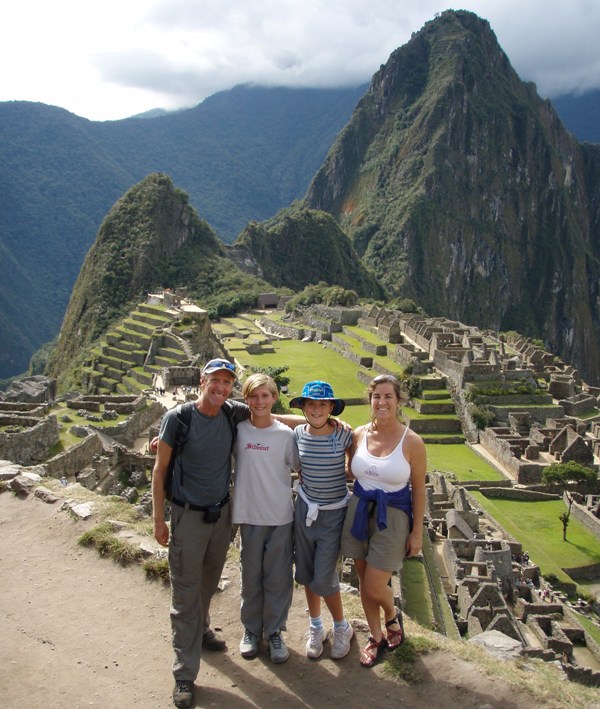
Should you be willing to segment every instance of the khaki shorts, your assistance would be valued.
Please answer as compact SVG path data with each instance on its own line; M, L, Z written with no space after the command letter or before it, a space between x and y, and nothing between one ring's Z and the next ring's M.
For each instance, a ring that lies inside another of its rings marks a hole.
M376 510L369 520L369 538L365 541L361 541L352 535L350 530L354 521L355 512L359 499L357 495L353 495L350 499L342 535L342 556L364 560L371 566L380 570L393 572L401 569L406 550L406 544L410 532L409 525L409 518L405 511L387 505L387 529L378 530L376 520Z

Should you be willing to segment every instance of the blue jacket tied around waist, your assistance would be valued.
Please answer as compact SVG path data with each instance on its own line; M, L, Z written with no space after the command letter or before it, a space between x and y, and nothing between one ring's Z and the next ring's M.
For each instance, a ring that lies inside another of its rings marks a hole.
M379 489L373 490L364 490L357 479L354 483L353 492L359 499L356 509L351 532L354 537L361 541L367 541L369 534L369 503L375 502L377 510L376 522L379 530L387 529L387 505L402 510L409 516L410 529L412 526L412 499L410 487L407 485L397 492L389 493Z

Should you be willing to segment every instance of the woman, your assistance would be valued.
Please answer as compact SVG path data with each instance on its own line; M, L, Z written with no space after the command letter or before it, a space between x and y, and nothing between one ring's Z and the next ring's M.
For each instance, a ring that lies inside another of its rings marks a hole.
M361 600L370 631L369 641L360 654L360 663L366 667L373 666L386 648L393 650L403 642L404 635L401 612L396 609L390 581L392 573L401 568L404 557L416 555L421 552L425 498L426 454L423 439L398 420L401 397L400 383L394 376L385 374L374 378L369 385L368 397L371 410L371 422L358 428L351 451L351 472L355 479L353 496L350 501L342 535L342 554L353 558L359 579ZM385 626L382 630L382 613Z

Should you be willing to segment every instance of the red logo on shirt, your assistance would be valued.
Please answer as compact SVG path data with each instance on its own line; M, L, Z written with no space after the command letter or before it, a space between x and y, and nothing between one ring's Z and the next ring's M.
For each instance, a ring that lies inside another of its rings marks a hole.
M255 443L248 443L246 446L246 450L248 450L269 451L269 446L259 443L253 444Z

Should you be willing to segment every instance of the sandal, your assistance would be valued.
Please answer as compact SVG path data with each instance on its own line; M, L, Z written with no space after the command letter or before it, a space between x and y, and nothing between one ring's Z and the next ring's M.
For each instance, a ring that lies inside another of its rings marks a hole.
M360 657L360 664L365 667L372 667L377 663L384 651L387 643L384 636L378 643L373 637L369 637L368 643L361 652Z
M403 620L401 611L397 610L397 615L392 619L386 622L387 645L390 650L394 650L403 643L405 638L404 633ZM399 630L391 630L390 627L396 624L399 626Z

